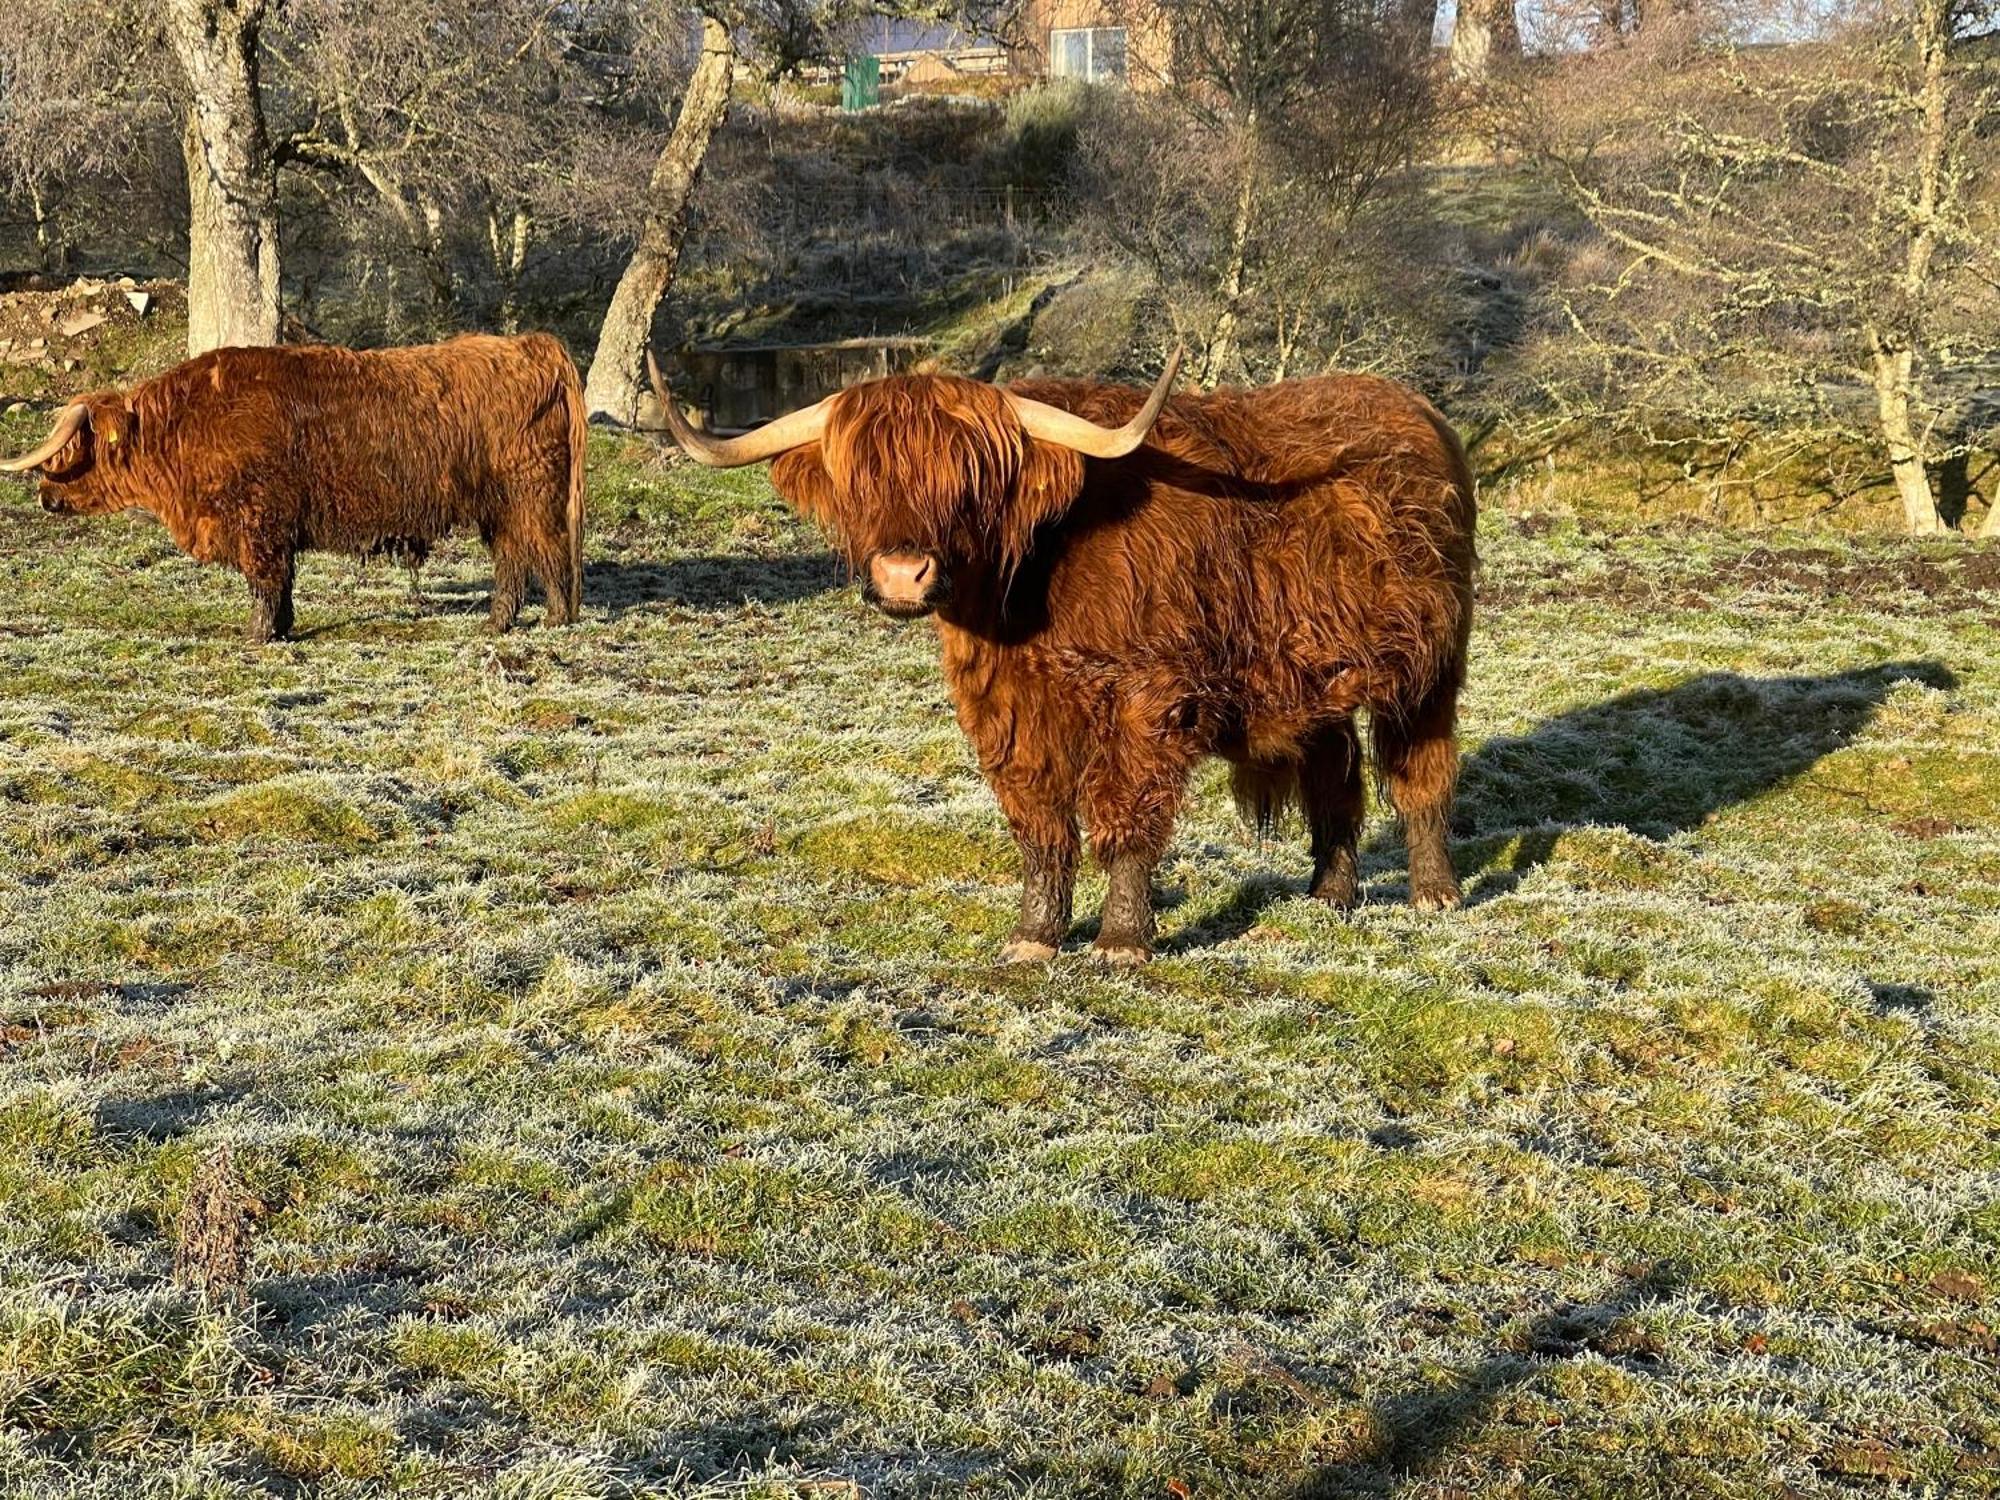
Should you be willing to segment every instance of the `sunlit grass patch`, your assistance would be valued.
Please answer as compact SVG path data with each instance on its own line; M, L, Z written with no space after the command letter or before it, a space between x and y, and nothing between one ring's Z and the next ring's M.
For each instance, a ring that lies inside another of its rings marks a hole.
M395 827L376 810L373 818L322 778L305 777L278 784L267 783L231 792L201 802L171 806L151 814L146 821L154 836L218 842L241 840L296 842L323 845L336 850L357 850L392 836Z
M795 854L821 870L858 874L887 885L923 886L943 879L1001 882L1014 878L1012 846L988 826L968 828L959 823L899 814L866 814L825 823L800 835L793 846Z

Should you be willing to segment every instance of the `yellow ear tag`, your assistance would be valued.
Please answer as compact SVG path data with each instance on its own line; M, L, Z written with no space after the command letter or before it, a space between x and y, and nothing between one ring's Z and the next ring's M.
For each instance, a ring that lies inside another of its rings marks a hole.
M106 434L106 440L108 444L115 445L119 440L119 436L115 431Z

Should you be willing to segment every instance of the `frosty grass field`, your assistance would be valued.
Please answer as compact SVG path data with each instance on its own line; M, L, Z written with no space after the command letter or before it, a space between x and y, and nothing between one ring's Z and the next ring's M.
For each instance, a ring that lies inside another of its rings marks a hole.
M1406 910L1392 825L1375 815L1368 907L1346 919L1305 900L1302 835L1259 845L1205 770L1161 877L1163 957L1145 972L990 966L1013 917L1015 857L948 710L927 627L896 628L866 608L757 471L716 478L598 438L584 626L483 635L484 552L460 542L426 572L421 609L396 568L306 559L297 645L245 648L241 581L191 564L146 520L55 521L9 487L0 576L0 1494L17 1495L1327 1495L1643 1497L2000 1492L2000 561L1990 549L1553 523L1489 502L1456 848L1469 908L1437 918Z

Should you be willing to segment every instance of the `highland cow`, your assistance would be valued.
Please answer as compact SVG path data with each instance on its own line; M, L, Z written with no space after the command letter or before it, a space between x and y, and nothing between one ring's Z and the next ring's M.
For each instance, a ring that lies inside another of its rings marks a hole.
M1025 867L1020 922L1000 955L1007 962L1053 958L1071 923L1079 812L1110 881L1095 947L1112 962L1144 962L1155 938L1150 884L1195 763L1212 754L1232 762L1239 804L1262 823L1295 800L1310 830L1314 896L1343 909L1359 900L1358 837L1365 811L1357 712L1366 709L1378 772L1405 826L1412 902L1440 909L1460 900L1446 837L1458 757L1453 733L1471 620L1475 501L1462 446L1433 406L1387 379L1332 377L1170 398L1173 366L1152 392L1083 381L1030 381L1006 388L930 374L862 384L740 438L722 441L693 430L652 371L670 431L693 458L717 467L771 460L774 488L831 533L875 605L898 619L935 614L947 681L964 731L1012 829Z
M470 336L437 345L364 352L329 347L225 348L204 354L126 392L101 391L65 405L49 437L32 452L0 465L0 472L40 471L40 503L56 514L93 514L139 509L158 517L181 549L198 560L236 568L248 582L253 603L247 636L259 644L291 633L296 554L309 549L421 562L433 544L454 531L477 530L494 560L489 625L502 632L515 622L531 571L543 586L549 624L573 622L580 604L586 413L576 369L557 340L540 334L514 338Z

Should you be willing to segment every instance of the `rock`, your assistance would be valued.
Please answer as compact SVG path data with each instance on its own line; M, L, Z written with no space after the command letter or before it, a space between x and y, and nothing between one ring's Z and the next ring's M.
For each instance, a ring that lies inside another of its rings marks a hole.
M64 337L73 338L105 324L108 315L100 311L85 310L79 311L64 319L58 326L58 330Z
M144 291L132 290L126 292L126 299L138 316L143 317L149 312L153 299L152 294Z
M115 284L122 289L130 289L136 286L136 281L130 276L122 276Z

